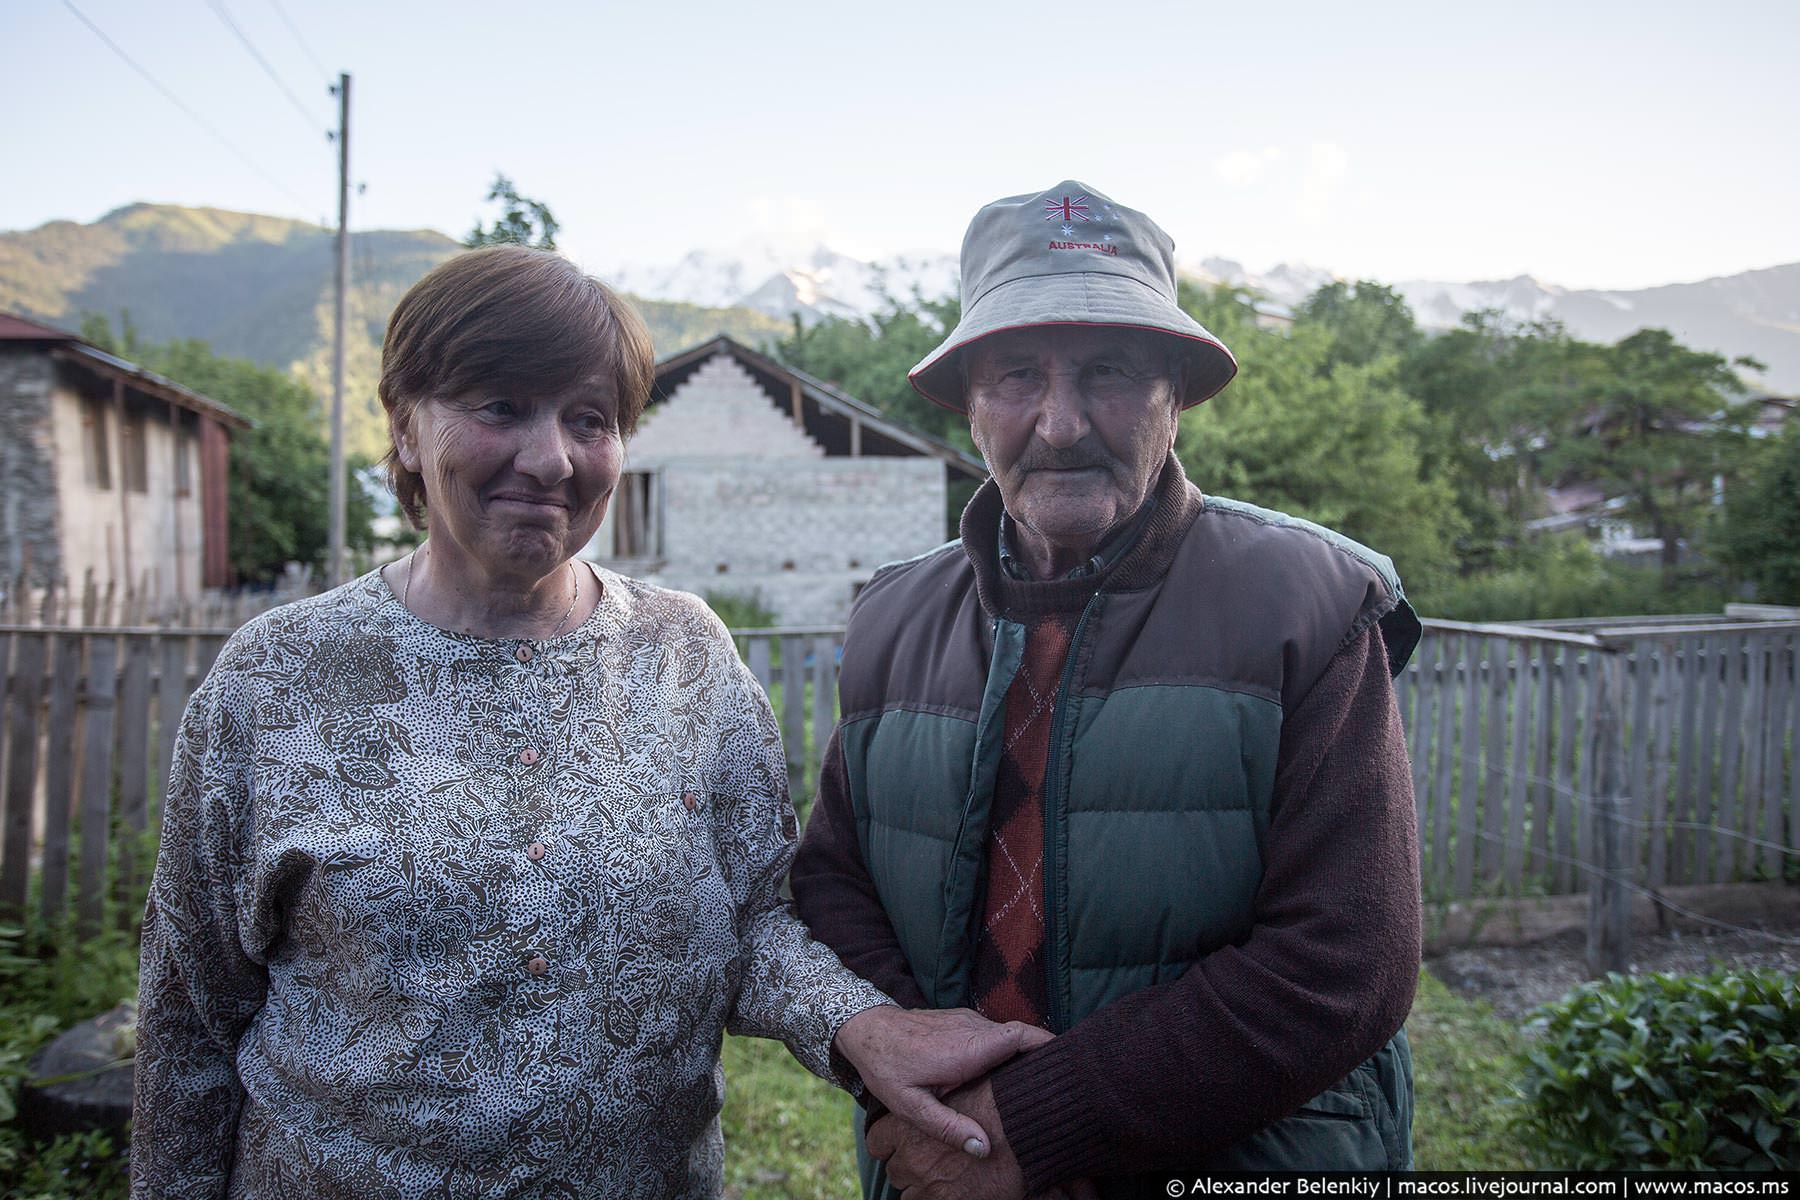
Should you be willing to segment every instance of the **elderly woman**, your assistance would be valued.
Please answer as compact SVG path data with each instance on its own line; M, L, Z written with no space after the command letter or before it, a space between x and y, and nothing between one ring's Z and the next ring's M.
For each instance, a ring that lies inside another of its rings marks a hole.
M713 1197L722 1189L722 1030L780 1038L810 1070L930 1123L947 1142L981 1154L983 1132L932 1095L1009 1057L1034 1036L969 1014L902 1013L809 937L780 895L795 832L777 726L721 624L699 600L600 571L573 558L599 526L653 378L649 340L638 317L604 287L555 255L508 246L461 255L425 276L398 305L387 332L380 389L394 439L389 470L401 505L431 536L405 560L251 622L235 634L190 704L180 731L144 929L133 1155L134 1197Z

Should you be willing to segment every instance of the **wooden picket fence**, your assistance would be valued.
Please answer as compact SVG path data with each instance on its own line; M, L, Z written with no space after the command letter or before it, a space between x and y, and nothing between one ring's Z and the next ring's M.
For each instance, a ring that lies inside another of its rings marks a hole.
M844 631L842 627L812 628L764 628L733 631L740 654L770 699L782 733L789 774L790 792L804 819L827 743L837 719L837 681Z
M1657 892L1671 885L1778 877L1800 846L1800 693L1795 683L1800 620L1730 622L1684 618L1673 621L1624 620L1589 631L1428 621L1422 643L1397 687L1412 760L1427 897L1451 900L1485 895L1587 892L1596 872L1625 873L1629 887ZM1608 865L1596 850L1608 832L1592 827L1597 814L1618 825L1621 861ZM1604 792L1613 805L1604 811L1593 801Z
M1724 621L1716 619L1626 622L1582 630L1427 621L1424 639L1397 688L1412 758L1427 898L1587 892L1597 882L1653 893L1673 884L1779 877L1800 850L1800 687L1795 686L1800 620ZM38 880L37 916L53 923L71 912L84 932L101 927L110 897L126 901L139 894L148 865L137 849L152 825L181 710L228 636L228 628L58 627L20 622L0 626L6 687L0 698L0 922L20 919ZM794 798L804 807L835 720L841 628L737 630L740 654L770 696L784 737Z
M33 877L39 881L37 915L48 925L69 915L73 882L73 914L81 933L90 934L102 927L109 899L125 902L121 920L136 920L130 904L141 892L148 866L139 850L166 778L182 710L231 633L229 628L47 626L35 624L0 625L0 663L6 683L0 701L0 922L17 922L27 911ZM738 631L740 651L776 707L784 738L793 793L803 807L835 719L837 665L842 629Z
M24 915L34 860L40 882L39 915L48 925L60 921L68 910L71 861L75 866L75 916L82 933L98 930L109 894L122 899L138 894L147 865L136 854L172 756L174 737L185 702L216 657L230 630L173 631L148 628L91 629L0 626L7 676L0 730L4 730L4 808L0 820L0 920L15 921Z
M135 581L99 583L92 568L78 585L63 577L46 586L34 585L23 571L11 580L0 579L0 625L51 628L92 628L231 629L276 606L316 593L320 588L309 572L291 571L273 587L228 590L208 589L197 595L175 596L163 592L149 571Z

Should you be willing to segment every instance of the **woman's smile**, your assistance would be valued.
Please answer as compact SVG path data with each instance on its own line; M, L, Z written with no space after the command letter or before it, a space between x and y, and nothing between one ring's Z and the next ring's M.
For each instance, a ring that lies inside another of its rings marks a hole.
M564 497L552 495L534 494L513 489L493 494L489 500L489 508L497 506L534 512L564 512L572 509L572 503Z

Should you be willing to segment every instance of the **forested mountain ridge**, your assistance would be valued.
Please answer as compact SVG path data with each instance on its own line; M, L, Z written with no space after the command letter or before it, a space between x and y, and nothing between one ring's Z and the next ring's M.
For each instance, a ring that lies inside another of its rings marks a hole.
M90 225L58 220L28 231L0 233L0 308L59 327L77 330L86 313L100 313L116 323L127 313L138 337L150 344L195 337L219 352L291 371L323 398L330 396L334 231L307 222L206 208L137 204L116 210ZM381 337L390 311L407 288L433 266L461 250L459 242L434 230L352 232L346 375L348 441L352 451L373 456L385 449L386 439L376 391ZM754 345L785 332L786 322L744 309L719 309L674 302L638 301L660 355L672 352L723 331Z

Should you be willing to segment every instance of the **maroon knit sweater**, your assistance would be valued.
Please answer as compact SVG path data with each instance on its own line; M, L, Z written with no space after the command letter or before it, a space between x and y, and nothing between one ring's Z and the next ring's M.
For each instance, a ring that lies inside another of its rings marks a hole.
M1310 1100L1318 1062L1344 1057L1346 1047L1378 1047L1405 1019L1416 985L1421 933L1415 822L1410 770L1378 625L1342 648L1312 689L1285 713L1253 927L1246 941L1216 950L1177 979L1124 997L1082 1020L1054 1041L998 1069L991 1078L1004 1132L1024 1171L1028 1194L1076 1177L1132 1174L1193 1165ZM925 1004L861 858L840 747L834 736L792 878L798 909L813 931L851 967L905 1006ZM1004 582L1006 592L1066 589L1066 584Z

